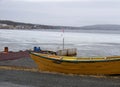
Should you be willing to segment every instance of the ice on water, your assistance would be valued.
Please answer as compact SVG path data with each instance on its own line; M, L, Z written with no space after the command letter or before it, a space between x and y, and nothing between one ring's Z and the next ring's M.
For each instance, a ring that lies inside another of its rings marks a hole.
M62 49L63 37L64 36L65 43L65 48L77 48L78 52L78 56L103 56L116 55L120 55L120 34L116 33L112 33L112 30L111 33L106 33L92 32L92 33L88 31L87 32L83 31L85 32L67 32L69 31L64 32L64 35L62 31L61 32L57 31L53 31L45 30L46 31L40 30L0 30L0 51L3 51L3 48L6 46L8 46L11 51L16 51L20 50L31 49L35 46L40 46L42 50L43 49L53 50Z

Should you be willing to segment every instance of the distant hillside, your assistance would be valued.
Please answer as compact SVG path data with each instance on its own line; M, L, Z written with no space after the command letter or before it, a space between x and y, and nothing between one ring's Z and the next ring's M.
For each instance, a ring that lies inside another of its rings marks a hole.
M65 26L57 26L47 25L35 24L27 23L17 22L6 20L0 20L0 29L70 29L85 30L120 30L120 25L107 24L99 25L95 25L87 26L79 27Z
M103 24L105 25L94 25L88 26L80 27L80 29L89 30L120 30L120 25L107 24Z
M59 26L45 25L36 24L26 23L17 22L6 20L0 20L0 29L64 29L62 28L67 29L77 29L78 27L64 26Z

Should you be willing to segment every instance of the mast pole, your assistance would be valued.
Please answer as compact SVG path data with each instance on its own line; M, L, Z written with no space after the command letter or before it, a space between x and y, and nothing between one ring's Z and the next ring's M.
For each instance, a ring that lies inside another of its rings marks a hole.
M63 51L64 49L64 36L63 38Z
M63 38L63 51L64 49L64 28L63 31L63 36L62 34Z

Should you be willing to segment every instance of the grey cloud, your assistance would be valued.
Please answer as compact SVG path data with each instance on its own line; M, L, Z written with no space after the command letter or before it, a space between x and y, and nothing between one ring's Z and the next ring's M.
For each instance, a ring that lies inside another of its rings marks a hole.
M119 3L120 5L120 1L100 1L95 0L97 1L90 0L92 1L79 2L75 1L77 2L37 2L31 3L33 2L25 2L19 1L19 3L16 1L5 0L4 2L0 3L0 9L1 15L0 13L0 18L4 19L8 19L20 21L26 22L37 23L43 24L60 25L78 26L93 24L110 23L116 23L116 24L120 23L119 17L120 13L119 8L120 8Z

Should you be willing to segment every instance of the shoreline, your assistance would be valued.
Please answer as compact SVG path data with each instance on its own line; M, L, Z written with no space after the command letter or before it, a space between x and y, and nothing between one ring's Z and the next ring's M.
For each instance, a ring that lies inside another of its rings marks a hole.
M42 71L41 71L36 68L31 67L30 69L30 67L16 66L0 66L0 70L4 70L13 71L18 71L31 72L35 73L46 74L57 75L70 76L76 76L80 77L78 76L82 77L86 77L97 78L101 78L114 79L120 79L120 75L81 75L71 74L67 74L56 72Z

